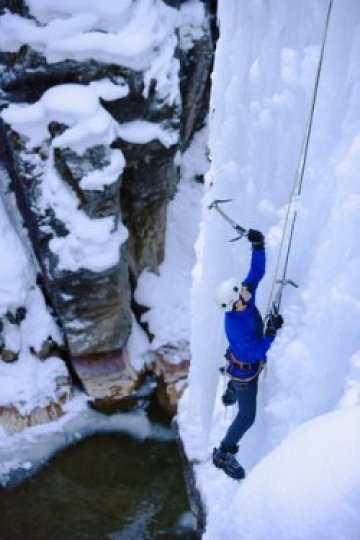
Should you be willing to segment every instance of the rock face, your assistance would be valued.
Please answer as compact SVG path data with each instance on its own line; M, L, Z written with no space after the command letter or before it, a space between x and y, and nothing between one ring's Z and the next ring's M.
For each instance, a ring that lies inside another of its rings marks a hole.
M177 182L177 175L174 163L174 158L176 147L165 148L155 141L146 145L139 145L121 144L126 160L129 164L124 173L121 194L121 203L123 220L129 230L129 239L127 244L128 264L131 275L135 283L144 268L149 268L156 271L164 256L164 239L166 224L166 210L169 199L174 196Z
M104 410L114 402L119 402L131 394L136 387L140 379L139 374L132 367L126 354L126 350L124 347L121 352L109 353L101 353L97 355L82 356L74 359L78 375L80 377L86 392L94 398L94 406L99 410Z
M0 106L17 163L12 163L11 185L41 271L40 282L47 301L55 311L70 358L87 391L97 399L118 399L135 388L139 378L131 367L125 348L131 329L131 297L137 280L144 267L156 271L163 259L167 203L175 194L178 177L175 154L186 147L195 131L203 125L208 106L210 72L214 47L211 31L211 18L200 3L182 3L188 11L178 12L179 3L141 0L112 4L106 8L91 6L85 16L76 1L63 1L54 9L51 2L0 0ZM13 159L9 148L1 157L8 162ZM140 35L138 42L129 41L129 35Z
M178 402L187 385L187 377L190 364L190 351L188 343L182 342L161 347L154 352L154 372L158 379L157 391L158 401L166 412L172 417L176 414Z
M181 143L181 151L185 150L189 144L194 134L203 127L208 110L210 98L210 78L213 66L215 37L212 32L212 15L210 11L207 16L207 30L199 38L194 41L188 39L186 28L182 31L180 27L181 53L180 85L182 100ZM191 11L188 16L191 17Z
M12 434L20 431L25 428L55 420L59 418L64 414L63 405L68 399L71 393L70 378L66 377L57 377L55 381L56 387L56 398L49 400L46 404L36 405L28 412L23 412L14 404L0 405L0 426L8 433Z

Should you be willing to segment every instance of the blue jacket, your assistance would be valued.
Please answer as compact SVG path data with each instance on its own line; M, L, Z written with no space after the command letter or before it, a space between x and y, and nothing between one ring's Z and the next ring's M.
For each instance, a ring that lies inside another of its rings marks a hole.
M256 290L265 273L265 249L257 249L252 251L251 263L249 272L243 283L252 293L252 297L248 303L247 309L243 311L230 311L225 313L225 331L229 344L228 351L234 355L236 359L243 363L256 363L253 370L245 370L230 361L227 371L232 376L245 379L254 376L258 369L258 361L266 361L266 354L274 339L275 338L263 335L263 322L260 314L255 305Z

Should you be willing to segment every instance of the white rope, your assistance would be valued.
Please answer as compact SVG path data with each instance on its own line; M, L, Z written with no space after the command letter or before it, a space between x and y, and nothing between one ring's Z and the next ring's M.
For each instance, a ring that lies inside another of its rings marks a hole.
M275 267L267 308L265 314L266 317L270 313L273 295L278 276L279 268L286 237L291 210L295 206L288 242L287 254L285 260L282 278L283 281L286 276L288 263L297 213L297 203L301 193L304 176L304 174L312 128L314 114L318 92L319 84L328 32L330 18L333 2L333 0L329 0L328 8L318 65L310 109L306 124L300 153L288 202L287 207L278 254ZM296 199L296 205L293 203Z

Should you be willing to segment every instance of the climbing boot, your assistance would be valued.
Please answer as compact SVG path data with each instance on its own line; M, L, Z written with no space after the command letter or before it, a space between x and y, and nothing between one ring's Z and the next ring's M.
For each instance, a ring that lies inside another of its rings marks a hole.
M233 450L233 452L220 448L214 448L212 457L213 463L217 468L221 469L230 477L237 480L242 480L245 476L245 472L242 466L239 464L234 455L236 448L237 447L233 447L229 450Z

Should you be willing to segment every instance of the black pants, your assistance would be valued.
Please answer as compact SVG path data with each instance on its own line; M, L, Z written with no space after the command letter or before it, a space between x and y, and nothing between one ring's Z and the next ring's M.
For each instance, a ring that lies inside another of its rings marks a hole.
M256 414L256 403L258 383L258 376L256 378L248 382L230 381L229 385L235 390L238 407L238 412L221 443L223 448L232 447L238 443L248 429L251 427L255 420Z

